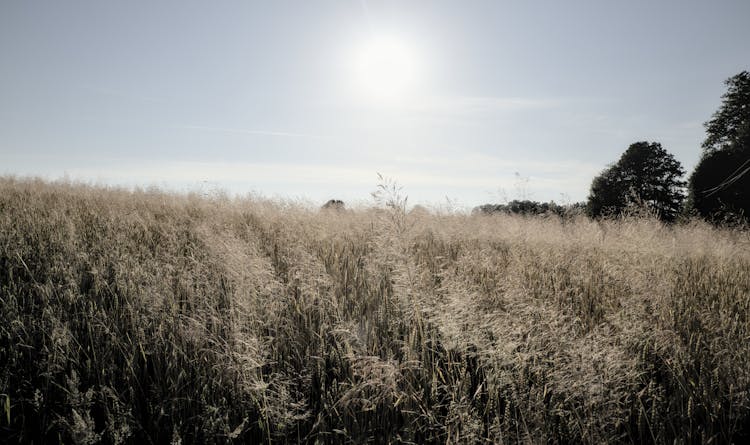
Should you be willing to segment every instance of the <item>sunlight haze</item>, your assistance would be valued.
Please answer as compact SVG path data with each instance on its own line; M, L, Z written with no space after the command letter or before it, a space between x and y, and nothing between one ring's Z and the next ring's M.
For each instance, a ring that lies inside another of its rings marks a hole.
M635 141L659 141L690 172L699 158L705 123L717 108L727 78L750 66L750 3L743 1L577 1L573 2L447 1L376 1L66 2L9 0L0 5L0 174L62 178L125 186L159 186L167 189L251 193L322 202L333 198L366 203L380 173L399 182L412 203L442 203L447 199L466 207L512 199L566 202L585 201L592 179Z

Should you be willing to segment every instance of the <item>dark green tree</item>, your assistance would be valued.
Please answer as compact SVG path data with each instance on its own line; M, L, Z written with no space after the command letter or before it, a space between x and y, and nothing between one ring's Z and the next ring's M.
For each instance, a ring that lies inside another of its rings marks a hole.
M591 190L587 204L587 211L590 216L597 217L614 213L619 214L627 205L626 195L627 189L622 183L620 172L615 164L604 171L592 181Z
M748 219L750 215L750 73L744 71L726 80L727 91L722 97L722 104L709 121L705 124L707 136L703 144L703 156L689 179L689 206L702 216L716 222L729 220Z
M707 138L702 145L705 152L709 154L717 151L740 152L747 152L750 141L750 72L744 71L724 81L728 90L722 97L722 103L719 109L705 125L707 134Z
M596 217L621 214L625 209L632 206L645 207L654 212L664 221L674 221L681 210L684 199L685 182L681 180L684 170L679 162L658 143L638 142L631 145L616 163L605 170L593 180L587 206L589 216Z

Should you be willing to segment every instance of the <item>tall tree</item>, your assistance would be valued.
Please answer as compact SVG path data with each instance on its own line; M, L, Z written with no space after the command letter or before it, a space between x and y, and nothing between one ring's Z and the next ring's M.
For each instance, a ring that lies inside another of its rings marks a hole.
M620 159L593 180L587 207L589 215L596 217L620 213L631 205L645 206L656 213L662 220L673 221L680 212L684 198L684 190L685 182L681 180L684 170L679 162L658 143L638 142L631 145L623 154Z
M750 219L750 72L744 71L726 80L727 91L722 97L722 104L709 121L705 124L707 136L703 144L703 155L689 181L689 205L702 216L717 222L727 220Z
M724 81L728 90L722 97L722 104L709 121L705 123L707 137L702 145L706 154L718 151L741 152L747 152L750 145L750 72L744 71Z

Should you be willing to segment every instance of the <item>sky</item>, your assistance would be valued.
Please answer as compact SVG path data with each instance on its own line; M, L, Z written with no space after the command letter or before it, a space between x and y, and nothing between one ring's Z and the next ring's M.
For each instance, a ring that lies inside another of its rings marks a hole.
M179 191L246 193L318 203L334 198L365 204L377 186L379 173L398 182L411 203L465 207L520 198L565 203L586 200L593 177L619 158L633 141L659 141L690 172L699 160L706 122L720 105L726 79L750 67L750 4L747 0L587 1L322 1L66 1L0 0L0 175L32 176L125 186L156 186Z

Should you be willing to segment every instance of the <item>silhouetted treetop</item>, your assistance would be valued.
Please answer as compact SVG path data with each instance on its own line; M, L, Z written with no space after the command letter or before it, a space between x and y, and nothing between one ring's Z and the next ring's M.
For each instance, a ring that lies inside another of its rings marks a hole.
M742 72L726 80L727 91L722 97L722 104L709 121L705 125L707 133L707 138L702 144L706 155L719 150L746 150L750 142L750 73L746 71Z
M616 163L604 171L592 181L591 191L588 203L588 213L594 217L621 213L628 207L645 207L657 213L662 220L673 221L680 212L684 198L684 190L685 182L680 179L684 174L684 170L679 162L658 143L636 142L627 149Z
M722 104L706 124L707 137L703 144L704 151L701 159L690 178L689 189L690 193L689 206L703 217L715 222L736 221L750 217L750 73L744 71L726 80L727 91L722 97Z

